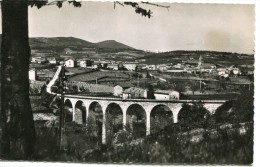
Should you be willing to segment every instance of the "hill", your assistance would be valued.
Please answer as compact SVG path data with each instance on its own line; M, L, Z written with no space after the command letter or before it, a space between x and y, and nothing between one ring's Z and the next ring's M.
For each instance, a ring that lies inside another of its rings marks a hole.
M85 49L92 49L101 51L110 52L126 50L137 50L133 48L122 43L118 42L114 40L109 40L96 43L94 43L77 38L73 37L34 37L29 39L29 44L30 42L31 49L40 50L49 50L55 51L59 53L64 51L64 49L69 48L72 50L77 51L81 51ZM2 38L2 34L0 34L0 45Z
M46 49L53 50L58 52L62 51L66 48L74 48L74 50L80 50L85 47L89 47L94 48L95 46L95 44L84 40L72 37L54 37L50 38L39 37L35 38L30 38L29 42L32 49L37 49L41 50L42 49Z
M131 47L121 43L114 40L107 40L105 41L101 41L103 42L96 43L98 47L103 48L119 49L133 49L133 50L135 49Z

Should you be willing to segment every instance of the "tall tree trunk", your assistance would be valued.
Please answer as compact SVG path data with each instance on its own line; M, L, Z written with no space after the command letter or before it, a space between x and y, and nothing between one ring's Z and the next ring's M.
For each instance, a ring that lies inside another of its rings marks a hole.
M1 151L1 157L8 159L29 159L33 153L35 137L35 131L32 113L29 96L29 81L28 76L30 52L28 33L28 4L27 0L3 0L1 5L2 15L2 34L1 61L1 118L2 128Z

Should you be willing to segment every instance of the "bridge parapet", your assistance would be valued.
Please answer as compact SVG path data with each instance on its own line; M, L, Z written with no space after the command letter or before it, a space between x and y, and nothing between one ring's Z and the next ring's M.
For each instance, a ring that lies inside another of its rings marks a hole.
M79 95L65 94L65 97L70 98L84 99L99 100L116 101L129 102L150 102L167 103L217 103L222 104L227 101L223 100L165 100L147 99L127 99L107 97L103 97L85 96ZM58 96L60 96L59 94Z

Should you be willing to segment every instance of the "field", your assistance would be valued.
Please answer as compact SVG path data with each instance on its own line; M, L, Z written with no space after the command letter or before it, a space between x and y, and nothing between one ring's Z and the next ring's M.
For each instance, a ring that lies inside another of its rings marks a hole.
M95 82L101 80L105 80L103 79L108 78L114 81L126 80L130 80L131 79L131 75L130 74L126 72L114 71L92 71L94 72L89 72L75 75L70 77L69 80L70 81L74 81L91 82Z

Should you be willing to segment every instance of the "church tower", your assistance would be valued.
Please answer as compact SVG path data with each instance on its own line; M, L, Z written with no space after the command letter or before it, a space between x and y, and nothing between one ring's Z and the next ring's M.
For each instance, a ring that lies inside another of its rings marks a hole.
M199 58L198 65L198 67L201 67L203 64L203 59L201 55Z

